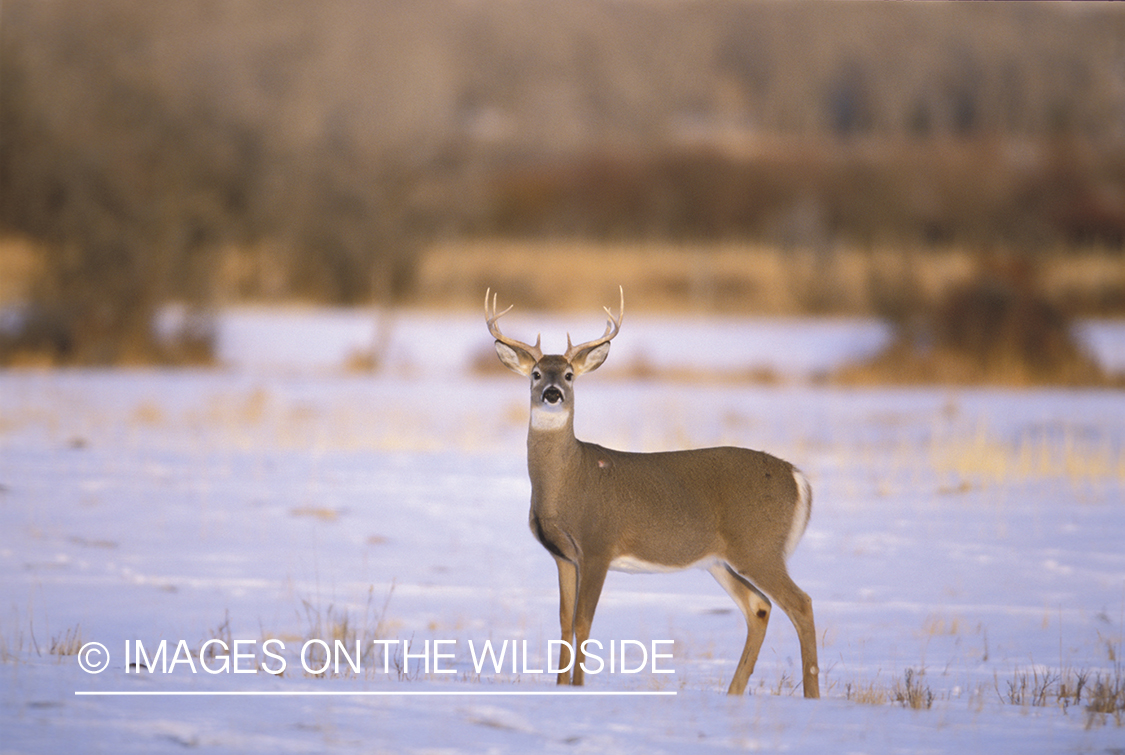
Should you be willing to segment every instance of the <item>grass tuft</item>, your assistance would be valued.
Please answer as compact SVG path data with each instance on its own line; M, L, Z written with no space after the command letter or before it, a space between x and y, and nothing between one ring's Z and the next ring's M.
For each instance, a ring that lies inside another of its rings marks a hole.
M303 617L307 627L302 640L319 639L333 646L337 641L350 651L358 646L360 650L359 660L363 660L368 667L375 667L376 645L371 641L385 638L387 626L387 610L396 585L392 582L380 607L376 610L375 603L374 586L369 587L365 605L358 623L346 607L340 608L331 603L324 609L308 600L302 598ZM325 660L321 646L312 645L309 654L309 664L315 667L323 664ZM318 676L327 676L327 672Z
M845 699L859 704L881 706L887 704L889 697L887 688L876 679L869 682L845 683Z
M1121 664L1117 664L1112 675L1099 675L1090 683L1086 706L1087 718L1087 729L1096 724L1105 724L1111 716L1117 726L1125 725L1125 676L1123 676Z
M917 710L931 709L934 699L934 693L921 679L924 675L924 671L916 674L913 669L906 669L902 682L895 680L891 693L895 702L900 704L904 707Z
M76 655L79 651L83 644L80 625L73 628L68 629L61 635L57 635L51 639L49 647L49 655L62 657Z

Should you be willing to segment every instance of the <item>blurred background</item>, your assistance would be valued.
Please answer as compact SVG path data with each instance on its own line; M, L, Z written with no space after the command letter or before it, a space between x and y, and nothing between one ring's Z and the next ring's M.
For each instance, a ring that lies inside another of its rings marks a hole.
M1074 318L1125 316L1125 7L1102 4L924 4L623 0L167 0L2 0L0 18L0 362L8 364L206 363L212 356L214 314L231 305L310 303L384 308L476 309L487 285L523 309L599 311L624 283L634 312L877 317L892 324L898 337L879 358L838 378L1101 384L1110 380L1071 337ZM185 313L172 337L154 331L155 316L171 303Z

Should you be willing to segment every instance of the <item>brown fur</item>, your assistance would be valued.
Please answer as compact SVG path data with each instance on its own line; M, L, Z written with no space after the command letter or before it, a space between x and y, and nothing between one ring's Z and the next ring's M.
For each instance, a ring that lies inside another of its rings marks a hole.
M583 684L582 644L587 638L607 571L617 558L669 570L703 565L734 599L747 620L748 636L728 692L735 695L744 693L764 638L772 600L792 619L801 645L804 696L819 697L816 639L810 598L788 577L785 546L796 528L799 535L807 522L809 500L800 506L799 472L789 463L760 451L727 447L645 454L616 451L576 439L573 428L573 383L577 376L601 366L620 321L620 315L600 340L568 349L567 356L549 355L499 334L494 307L489 322L501 360L514 371L531 377L531 424L528 437L528 467L532 490L529 524L534 535L555 558L559 576L561 634L577 653L572 670L558 674L558 684ZM569 668L572 659L565 644L560 653L559 668Z

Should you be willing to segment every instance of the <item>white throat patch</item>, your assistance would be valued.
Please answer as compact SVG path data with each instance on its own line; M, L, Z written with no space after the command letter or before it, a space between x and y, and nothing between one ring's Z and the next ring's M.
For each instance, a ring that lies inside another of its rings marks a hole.
M565 427L571 416L571 412L567 409L550 409L542 407L533 407L531 411L531 428L538 430L556 430Z

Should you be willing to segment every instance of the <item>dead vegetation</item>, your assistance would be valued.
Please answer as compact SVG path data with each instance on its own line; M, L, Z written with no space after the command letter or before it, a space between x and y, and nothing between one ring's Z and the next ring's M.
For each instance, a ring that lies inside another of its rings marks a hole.
M909 285L898 287L888 318L897 329L893 340L883 351L865 363L851 365L841 370L836 379L846 383L996 384L1014 386L1055 385L1086 386L1120 385L1120 378L1111 378L1077 340L1072 314L1048 296L1030 259L984 256L975 275L945 291L936 301L927 301L914 295L915 289Z
M1117 726L1125 725L1125 678L1122 674L1121 664L1117 663L1112 671L1061 670L1038 666L1027 669L1016 668L1009 677L1002 679L999 673L993 677L993 699L1001 704L1027 708L1056 707L1064 712L1079 711L1085 714L1085 724L1087 728L1112 722ZM902 675L891 680L889 684L878 679L850 682L843 684L844 699L862 705L884 706L892 703L913 710L930 710L936 700L947 699L947 693L935 694L925 680L925 672L907 668ZM970 705L980 705L986 689L980 688L969 695Z
M1024 707L1039 707L1054 706L1066 711L1073 707L1086 712L1088 728L1096 724L1103 725L1112 719L1118 727L1125 724L1125 680L1119 663L1112 672L1058 671L1046 668L1033 667L1030 671L1017 670L1011 679L1005 681L1005 689L1001 690L999 681L996 682L996 692L1003 703Z
M918 710L931 708L934 700L934 694L929 686L923 681L924 673L915 673L913 669L907 669L901 682L896 681L892 688L892 696L895 702L907 708Z
M29 306L0 328L0 363L115 364L205 360L210 346L204 326L161 339L153 334L153 314L169 300L205 314L230 301L299 300L348 304L450 303L456 296L426 266L457 248L492 271L558 268L570 256L565 247L635 246L630 264L651 271L644 276L660 305L710 311L865 312L875 292L893 290L876 270L893 264L936 268L948 250L992 245L1058 261L1063 270L1074 250L1101 249L1119 267L1125 238L1125 132L1117 41L1125 34L1125 13L1110 5L1075 12L1052 5L889 5L572 0L531 4L337 1L316 6L293 0L230 4L9 0L3 4L0 45L0 295ZM1118 275L1075 284L1066 314L1125 311L1125 286ZM533 241L514 267L482 239ZM868 254L869 274L849 278L841 249L882 250ZM752 267L773 257L773 277ZM562 263L549 259L544 244L555 243Z
M435 309L477 310L485 287L502 290L522 309L545 311L597 311L622 283L629 293L631 311L782 316L820 315L879 317L895 322L906 320L923 308L932 308L982 275L986 255L973 245L933 247L835 244L821 251L748 241L601 241L497 238L433 243L419 253L415 292L409 298L410 305ZM1056 251L1035 258L1035 294L1055 308L1075 316L1111 315L1125 310L1125 267L1118 251L1104 247Z

